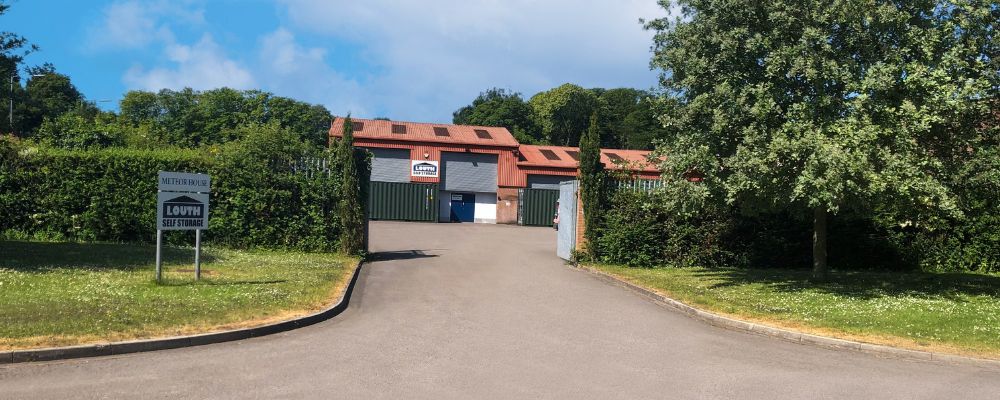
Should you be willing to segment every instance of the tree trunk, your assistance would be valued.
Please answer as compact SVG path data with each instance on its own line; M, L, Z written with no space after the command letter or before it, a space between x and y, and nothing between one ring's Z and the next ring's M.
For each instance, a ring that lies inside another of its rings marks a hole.
M824 279L828 273L827 256L827 211L822 206L814 208L814 225L813 248L813 268L812 275L814 279Z

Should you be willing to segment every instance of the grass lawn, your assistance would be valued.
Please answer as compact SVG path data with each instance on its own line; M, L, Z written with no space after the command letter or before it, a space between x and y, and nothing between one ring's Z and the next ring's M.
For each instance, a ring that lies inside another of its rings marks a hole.
M0 241L0 350L68 345L195 333L250 326L306 314L331 304L345 285L358 260L334 254L264 251L242 251L204 247L202 255L202 281L194 281L192 248L164 247L164 285L155 284L154 245L58 243Z
M694 306L738 318L806 332L872 343L884 344L921 350L938 351L1000 359L1000 276L969 274L834 272L828 281L819 283L809 281L809 271L684 268L632 268L593 264L592 267Z

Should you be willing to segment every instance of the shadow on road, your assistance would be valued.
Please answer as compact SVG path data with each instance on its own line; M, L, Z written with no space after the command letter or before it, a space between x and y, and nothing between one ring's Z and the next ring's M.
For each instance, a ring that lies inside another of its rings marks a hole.
M388 251L374 252L369 256L369 260L372 262L417 259L438 257L438 255L424 253L427 250L401 250L399 251Z

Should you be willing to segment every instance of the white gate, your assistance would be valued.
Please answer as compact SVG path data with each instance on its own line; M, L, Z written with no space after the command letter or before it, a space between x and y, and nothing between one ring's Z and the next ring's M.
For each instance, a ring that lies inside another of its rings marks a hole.
M557 255L564 260L571 260L576 246L577 206L577 195L579 184L577 180L560 182L559 187L559 203L558 212L559 214L557 248Z

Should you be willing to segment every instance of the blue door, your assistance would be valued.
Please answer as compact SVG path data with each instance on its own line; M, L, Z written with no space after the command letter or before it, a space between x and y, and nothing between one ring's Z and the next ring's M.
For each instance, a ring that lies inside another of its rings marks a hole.
M475 202L475 195L468 193L452 193L450 204L451 211L450 213L452 222L474 222Z

